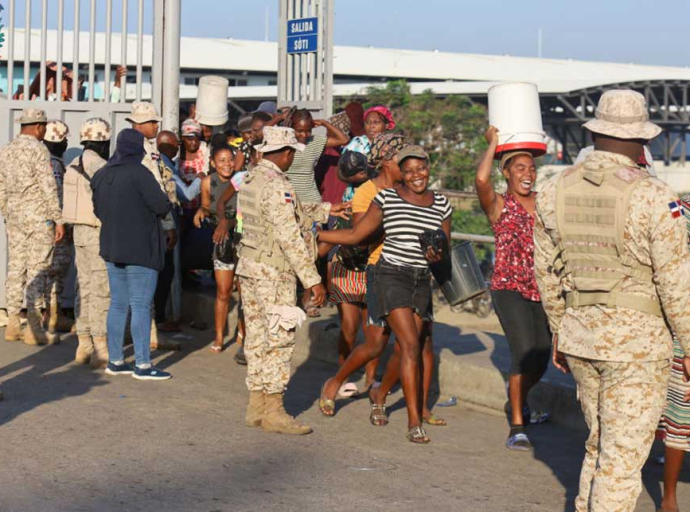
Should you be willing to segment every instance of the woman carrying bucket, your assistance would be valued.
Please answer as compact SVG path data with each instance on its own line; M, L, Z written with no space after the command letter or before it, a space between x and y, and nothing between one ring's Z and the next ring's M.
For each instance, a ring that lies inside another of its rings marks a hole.
M477 170L475 184L481 206L491 224L496 240L496 258L493 276L490 286L494 307L509 344L512 357L512 363L508 384L509 401L506 407L509 415L510 433L505 446L512 450L530 450L532 445L525 431L530 415L526 400L529 391L540 379L546 370L550 355L551 337L546 316L541 304L533 269L533 234L536 194L532 189L536 179L536 170L532 154L525 149L502 153L499 168L507 183L507 192L501 195L495 192L491 179L491 172L498 142L498 130L491 125L487 130L485 136L489 146Z

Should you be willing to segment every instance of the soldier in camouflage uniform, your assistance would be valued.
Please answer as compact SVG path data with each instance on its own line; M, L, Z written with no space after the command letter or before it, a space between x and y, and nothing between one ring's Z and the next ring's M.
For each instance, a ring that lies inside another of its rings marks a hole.
M63 239L65 232L61 217L56 183L51 170L49 152L41 142L46 132L47 119L44 111L36 108L24 109L17 122L21 125L20 135L0 152L0 210L5 220L8 240L8 269L6 281L6 298L8 314L8 323L5 333L6 341L19 341L22 337L19 315L25 295L27 308L27 327L23 334L24 342L31 345L44 344L55 339L49 340L43 328L42 308L46 306L45 301L54 245Z
M64 240L60 244L56 244L53 252L51 268L49 279L49 291L47 299L49 303L48 332L52 333L61 332L69 332L72 323L64 314L59 302L64 289L64 280L70 268L74 252L71 233L67 226ZM68 126L60 120L50 120L47 124L46 134L43 141L49 151L53 175L56 181L59 202L61 209L63 204L63 183L65 172L65 165L63 157L68 145L67 138L69 134Z
M249 171L238 194L238 207L243 213L243 228L236 273L240 277L247 334L245 342L245 353L248 365L246 383L250 393L245 423L252 428L260 426L267 431L294 434L308 434L311 428L298 422L284 411L283 398L290 376L290 366L295 340L294 329L286 330L281 327L275 331L268 327L275 306L293 307L296 302L296 279L299 278L304 288L312 294L315 305L321 305L325 298L325 290L315 264L315 254L310 231L314 222L326 223L329 213L336 215L343 209L342 205L332 208L329 203L301 206L285 173L293 161L295 151L304 151L304 145L297 142L293 128L265 127L263 143L256 148L263 156L259 163Z
M690 312L686 298L690 283L690 256L687 250L685 229L677 199L668 186L635 165L645 142L657 136L661 129L649 122L644 96L630 90L616 90L603 93L596 111L596 119L584 124L594 135L595 149L584 161L550 180L537 197L537 217L535 227L535 274L554 337L554 364L565 371L570 370L575 378L584 415L590 429L575 507L578 512L633 512L641 487L641 469L651 449L655 430L664 405L672 351L672 337L663 315L675 332L686 354L690 354ZM683 360L687 375L690 364L688 356Z
M77 293L75 303L75 309L78 345L74 360L78 363L84 364L90 363L92 368L104 368L108 361L107 332L106 326L108 309L110 304L109 284L106 265L100 254L100 220L94 215L90 182L95 173L104 166L109 155L111 128L107 121L101 118L89 118L80 127L80 142L84 147L83 153L71 162L65 175L64 192L63 219L73 226L73 233L76 256L77 282Z
M174 208L180 205L176 191L176 187L171 170L164 165L161 158L156 145L156 139L159 129L159 124L162 119L158 114L154 105L148 102L133 102L131 115L125 119L132 124L132 128L144 135L146 154L141 164L149 169L167 196ZM176 342L159 338L155 320L155 313L152 317L151 342L151 349L174 350L180 350L180 344ZM171 210L162 221L163 228L167 236L167 243L166 250L171 250L176 246L177 237L176 224Z

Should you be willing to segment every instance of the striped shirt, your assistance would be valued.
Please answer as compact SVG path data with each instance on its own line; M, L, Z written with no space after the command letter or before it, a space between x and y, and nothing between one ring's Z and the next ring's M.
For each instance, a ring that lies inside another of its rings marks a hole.
M398 265L420 268L427 268L428 264L420 244L419 235L425 231L434 231L441 228L443 221L451 217L452 209L448 200L445 196L434 192L434 203L430 206L419 206L412 204L401 198L396 189L383 189L372 201L383 210L383 224L385 235L382 257L387 262Z
M297 196L301 203L321 203L321 196L315 181L314 175L314 171L316 164L324 150L327 142L327 137L319 135L314 135L306 146L304 152L296 152L292 165L286 172L286 176L292 185Z

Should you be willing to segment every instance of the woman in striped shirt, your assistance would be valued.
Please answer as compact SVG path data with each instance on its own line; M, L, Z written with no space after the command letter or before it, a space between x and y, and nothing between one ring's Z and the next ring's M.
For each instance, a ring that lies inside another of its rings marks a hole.
M314 169L325 148L332 148L342 146L349 142L349 137L340 130L325 120L314 120L308 110L304 109L290 113L284 124L294 129L298 142L306 145L305 150L296 154L292 164L285 174L292 185L299 200L302 204L321 203L321 196L314 178ZM316 127L325 127L328 136L313 135L312 130Z
M379 313L392 328L401 352L400 374L408 412L408 440L415 443L428 443L430 439L422 426L422 413L420 395L420 376L422 345L427 337L427 331L432 320L432 307L429 264L440 261L443 255L434 249L423 251L419 238L421 233L442 229L449 241L452 208L444 196L428 189L430 171L427 155L420 146L408 146L399 153L397 159L401 169L403 184L398 188L382 190L375 198L364 217L350 229L320 232L319 241L344 245L358 245L371 236L382 226L386 234L381 258L377 266L375 286L379 289Z

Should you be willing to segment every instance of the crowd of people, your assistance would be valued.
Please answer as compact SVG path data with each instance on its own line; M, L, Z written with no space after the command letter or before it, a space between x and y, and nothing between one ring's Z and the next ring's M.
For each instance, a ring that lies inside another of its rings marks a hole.
M152 365L150 349L180 347L157 334L180 330L179 322L166 314L176 262L185 273L196 268L213 268L216 290L213 354L223 353L232 293L239 295L235 361L247 366L246 426L288 434L307 434L313 429L284 411L296 330L329 300L340 316L339 370L322 385L317 407L326 418L336 415L336 400L362 394L370 400L369 422L378 428L389 424L386 397L399 381L407 406L407 440L420 445L431 442L426 427L447 424L432 412L429 396L434 370L432 276L436 264L449 257L452 209L447 198L431 188L431 160L424 148L396 133L393 115L383 104L366 109L354 101L328 120L314 119L311 112L265 102L227 129L202 125L191 116L175 131L159 131L160 118L153 104L136 101L110 155L112 129L104 118L88 118L78 130L83 152L66 166L63 160L70 128L62 121L49 121L39 108L26 108L18 119L20 135L0 152L0 205L8 235L7 313L6 340L38 345L54 343L71 324L59 302L73 252L77 272L75 361L114 375L130 375L139 380L167 380L171 374ZM686 200L678 200L666 185L648 174L644 148L661 130L649 121L644 97L631 91L615 90L603 93L594 119L586 124L595 144L576 164L534 192L537 170L533 153L524 149L497 154L498 129L486 130L487 151L479 163L475 183L479 201L496 235L496 262L490 286L495 309L511 350L512 364L507 381L508 450L531 451L529 395L552 361L556 368L573 374L589 431L575 510L632 511L641 489L641 472L657 429L667 444L663 512L677 510L676 488L690 433L690 322L683 296L690 282ZM491 176L495 161L506 183L506 193L497 193ZM377 366L393 334L396 341L379 380ZM134 365L127 362L122 349L129 330L134 346ZM366 373L363 390L347 381L360 368ZM355 343L361 326L363 343Z

